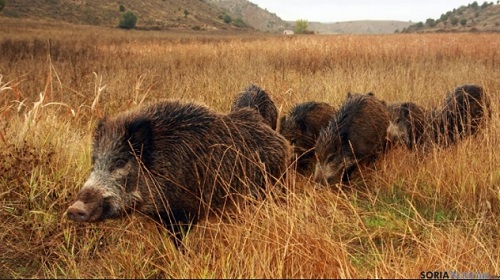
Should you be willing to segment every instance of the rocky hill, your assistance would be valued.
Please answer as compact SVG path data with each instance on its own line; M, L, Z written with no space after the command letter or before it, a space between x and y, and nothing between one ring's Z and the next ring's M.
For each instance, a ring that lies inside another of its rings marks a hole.
M0 12L0 16L20 18L30 18L61 21L79 24L96 25L113 27L117 26L125 11L132 11L138 18L136 25L137 29L156 30L179 29L212 30L233 30L256 29L266 31L280 31L286 23L276 16L245 0L216 1L210 0L118 0L7 0L4 9Z
M144 30L164 30L179 29L208 30L256 30L273 33L280 33L286 29L294 29L295 22L288 22L283 20L272 11L265 10L248 0L95 0L5 0L6 5L0 12L0 16L18 18L26 18L68 22L76 24L96 25L111 27L117 27L125 11L132 11L138 18L136 28ZM500 5L486 2L480 6L475 2L467 6L463 6L443 14L439 19L429 19L424 23L411 24L410 22L392 21L355 21L330 23L308 22L308 30L321 34L384 34L398 32L494 32L500 31Z
M241 18L249 25L258 30L269 32L281 32L286 29L293 29L294 23L288 23L280 18L274 13L261 9L258 5L246 0L208 0L208 2L220 8L224 11L236 18Z
M462 6L451 11L449 11L441 15L439 19L428 18L425 22L419 22L401 30L401 31L406 33L419 32L500 32L500 5L492 3L485 2L481 5L475 2L466 6Z

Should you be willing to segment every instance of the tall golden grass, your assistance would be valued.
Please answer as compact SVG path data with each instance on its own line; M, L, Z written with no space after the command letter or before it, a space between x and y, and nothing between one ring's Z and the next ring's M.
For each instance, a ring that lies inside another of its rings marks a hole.
M252 34L232 35L199 33L140 32L0 19L0 256L0 277L71 278L103 277L244 278L420 277L422 272L432 271L500 275L500 140L499 101L500 91L500 34L471 34L294 36L288 37ZM186 252L176 251L167 231L141 215L95 224L76 224L64 218L64 211L90 172L90 136L99 117L167 98L177 98L201 102L220 112L228 112L234 95L251 83L256 83L270 93L282 115L296 103L307 101L324 101L338 107L348 92L373 92L386 102L413 101L428 107L439 106L447 92L464 83L474 83L484 86L492 100L493 118L481 133L447 149L436 149L423 156L401 149L394 149L378 160L374 169L365 171L352 189L317 189L308 179L292 174L287 182L290 192L278 199L269 199L241 209L238 215L223 221L209 220L194 226L185 241Z

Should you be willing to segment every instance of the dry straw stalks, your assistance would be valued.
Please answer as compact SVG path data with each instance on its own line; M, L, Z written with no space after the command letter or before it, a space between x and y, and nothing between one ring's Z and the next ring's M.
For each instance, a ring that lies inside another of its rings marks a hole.
M496 34L452 34L353 36L262 36L184 35L176 37L165 32L128 32L87 27L61 28L58 33L42 24L28 28L2 19L0 52L4 54L0 63L0 241L0 277L111 278L163 277L184 278L223 278L419 277L422 271L482 272L500 276L499 216L500 212L499 121L498 110L500 91L500 36ZM347 92L372 92L385 101L414 101L428 107L439 103L448 91L465 82L483 85L492 98L493 117L483 132L447 149L434 149L424 156L402 149L394 149L376 162L374 170L366 170L352 188L315 188L309 179L294 173L287 179L288 192L238 209L237 214L220 220L210 220L194 226L185 240L185 252L176 251L166 230L141 215L95 224L74 224L65 219L64 212L90 172L90 138L97 120L103 116L166 98L179 98L201 102L220 112L228 112L234 95L250 83L256 83L270 93L282 114L301 101L323 101L338 107Z

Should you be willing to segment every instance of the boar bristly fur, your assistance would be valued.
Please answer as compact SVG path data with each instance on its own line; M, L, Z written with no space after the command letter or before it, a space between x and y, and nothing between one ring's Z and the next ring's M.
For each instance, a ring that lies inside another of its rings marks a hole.
M276 183L285 172L289 157L289 148L286 140L263 122L261 117L253 110L245 108L224 116L214 112L204 106L176 101L166 101L120 114L112 118L103 119L97 126L94 137L92 157L93 169L88 179L67 212L69 218L78 222L93 222L111 218L117 218L135 211L141 212L164 224L179 237L180 229L212 214L221 213L229 209L246 196L261 197L266 187Z
M424 141L424 130L426 126L426 110L421 106L413 102L403 102L401 103L393 103L387 106L388 114L389 112L390 124L388 130L388 136L392 144L393 143L398 143L406 146L408 149L413 150L422 146Z
M386 148L387 129L389 125L389 118L385 103L379 100L371 93L365 95L361 94L348 94L347 99L338 111L335 117L330 120L329 125L320 132L315 148L317 160L314 177L315 182L324 184L347 183L351 178L351 173L360 165L364 165L373 161Z
M276 106L269 94L258 86L253 84L250 84L241 92L237 95L233 103L231 108L231 112L238 110L238 109L247 107L256 110L262 117L264 122L270 126L275 131L277 124L278 111Z
M321 130L328 125L329 121L335 116L336 110L329 103L311 101L298 104L293 107L286 116L283 116L280 121L280 125L279 132L291 143L296 161L296 170L303 175L310 175L313 171L316 159L315 158L314 146Z

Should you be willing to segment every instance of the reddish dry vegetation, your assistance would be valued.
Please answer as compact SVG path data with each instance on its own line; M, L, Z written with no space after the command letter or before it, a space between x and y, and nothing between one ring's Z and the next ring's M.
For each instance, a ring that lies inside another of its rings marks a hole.
M423 35L272 37L203 36L199 38L176 34L149 32L128 32L87 27L60 28L41 25L31 26L2 19L0 26L0 144L1 148L0 165L0 277L121 277L226 278L417 277L428 271L482 272L500 276L499 224L500 208L499 124L500 68L500 36L493 34L445 34ZM307 101L327 102L338 109L347 92L373 92L388 103L411 101L432 109L456 86L466 83L481 84L491 97L492 118L481 132L450 147L434 149L423 155L402 148L393 150L377 159L372 169L364 170L349 189L327 188L318 190L306 177L293 173L286 182L289 191L239 209L230 217L199 222L185 239L185 252L176 250L167 231L145 216L137 215L95 224L76 224L66 219L65 211L91 172L91 136L99 118L166 98L178 98L204 103L217 112L228 113L235 95L251 83L258 84L270 94L282 116L296 104Z

